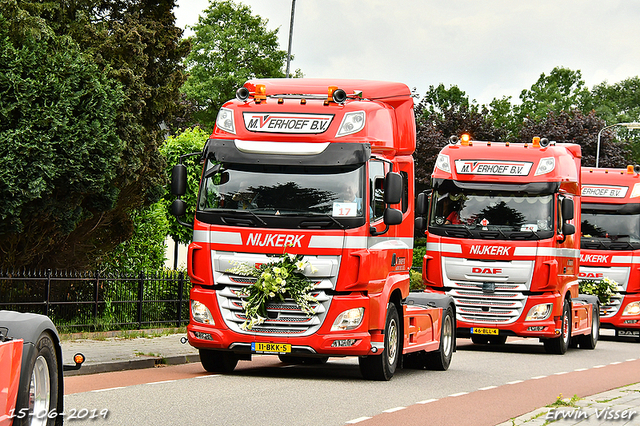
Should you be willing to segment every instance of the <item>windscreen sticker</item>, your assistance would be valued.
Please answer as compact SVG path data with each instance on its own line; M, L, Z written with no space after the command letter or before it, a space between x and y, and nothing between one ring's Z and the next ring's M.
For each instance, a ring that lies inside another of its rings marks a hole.
M353 217L357 216L357 203L353 202L333 202L333 210L332 215L335 217Z
M314 134L326 132L334 116L327 114L292 114L270 113L243 113L243 116L246 129L253 132L278 133L307 134Z
M624 198L628 190L628 187L618 186L596 185L582 185L582 191L581 195L584 196L602 197L611 198Z
M527 176L531 169L533 163L529 162L520 162L483 160L479 161L471 160L456 160L455 163L457 174L491 175L512 176Z

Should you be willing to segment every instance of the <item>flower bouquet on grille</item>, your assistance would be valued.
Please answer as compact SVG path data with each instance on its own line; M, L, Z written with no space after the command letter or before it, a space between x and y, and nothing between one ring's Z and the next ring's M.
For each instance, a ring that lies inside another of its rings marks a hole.
M309 293L314 289L314 285L303 273L308 267L313 274L318 271L308 262L303 260L303 256L285 253L277 262L264 263L257 268L245 263L238 263L225 272L231 274L257 278L256 282L244 289L240 295L243 299L242 305L245 313L245 322L240 326L244 330L249 330L254 326L264 323L267 318L267 304L278 300L284 302L287 297L294 300L303 312L309 316L315 314L312 305L318 301Z
M612 296L613 296L622 290L617 282L607 277L604 277L598 281L594 280L581 280L579 284L579 292L582 294L598 295L599 300L602 305L607 305L610 301Z

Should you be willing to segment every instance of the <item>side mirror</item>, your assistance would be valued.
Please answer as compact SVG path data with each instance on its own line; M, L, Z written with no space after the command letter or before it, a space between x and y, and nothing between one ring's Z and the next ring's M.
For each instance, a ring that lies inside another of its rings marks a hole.
M383 215L383 220L385 224L389 226L393 225L397 225L402 223L402 212L399 210L391 208L386 208Z
M575 234L576 230L574 225L572 224L564 223L562 227L562 234L566 236Z
M397 204L401 202L402 196L402 178L400 174L393 172L389 172L386 176L384 182L384 202L387 204Z
M183 216L186 212L186 205L185 201L180 199L175 199L171 205L171 212L175 217L179 217Z
M177 196L181 196L186 193L187 181L187 170L185 164L175 164L172 170L172 174L171 189L173 194Z
M428 211L429 197L429 192L423 192L419 194L418 195L416 199L415 212L416 216L422 216L426 215Z
M562 217L564 221L572 220L574 217L574 204L573 200L568 198L564 198L562 201L561 209L562 213Z
M427 222L425 218L423 217L416 217L414 222L414 226L415 230L422 231L426 229Z

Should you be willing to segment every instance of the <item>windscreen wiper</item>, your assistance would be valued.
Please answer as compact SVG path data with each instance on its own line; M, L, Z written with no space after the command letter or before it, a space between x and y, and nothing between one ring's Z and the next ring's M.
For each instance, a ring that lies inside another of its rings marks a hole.
M310 216L320 218L328 218L330 219L339 226L344 229L345 227L342 223L335 219L332 215L325 213L307 212L306 212L299 214L302 216Z
M260 222L263 226L267 226L267 223L257 215L250 210L246 210L226 209L216 209L213 211L218 212L226 213L239 214L237 213L244 214L248 214L252 216Z

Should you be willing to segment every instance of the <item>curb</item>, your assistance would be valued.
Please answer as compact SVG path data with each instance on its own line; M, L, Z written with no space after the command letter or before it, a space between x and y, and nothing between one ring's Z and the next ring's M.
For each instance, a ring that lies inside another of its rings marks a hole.
M79 370L71 370L63 372L65 377L120 371L132 370L139 369L152 368L164 365L178 365L197 362L200 362L200 356L197 354L193 355L180 355L165 357L146 357L134 360L129 360L115 361L92 364L83 364Z

